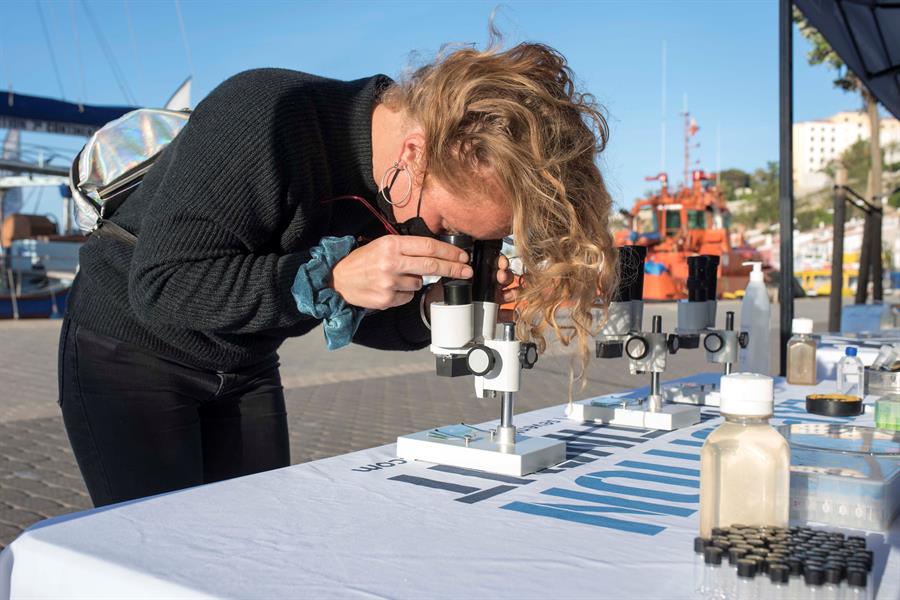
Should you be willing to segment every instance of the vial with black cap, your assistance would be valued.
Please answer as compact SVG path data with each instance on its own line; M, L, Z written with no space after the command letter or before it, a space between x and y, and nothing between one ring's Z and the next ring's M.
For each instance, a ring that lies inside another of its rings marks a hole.
M847 575L847 592L845 596L848 600L869 600L871 597L871 591L868 586L868 576L866 571L862 570L848 570Z
M757 570L757 565L756 561L749 559L741 559L737 561L737 579L735 593L734 597L740 600L756 600L759 596L759 586L756 580Z
M705 565L700 592L706 597L711 598L723 597L725 588L725 579L728 570L722 564L724 551L720 548L715 546L708 546L704 551L704 561Z

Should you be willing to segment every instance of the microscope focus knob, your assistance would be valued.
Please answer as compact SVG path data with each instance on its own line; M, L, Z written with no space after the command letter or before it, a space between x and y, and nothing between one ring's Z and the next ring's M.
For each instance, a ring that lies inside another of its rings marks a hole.
M519 355L520 364L523 369L532 369L538 360L538 353L536 344L528 342L525 342L521 344Z
M493 351L489 348L483 345L475 345L470 349L466 355L466 363L471 373L478 376L482 376L490 372L495 367L495 357Z
M625 343L625 353L631 360L640 360L647 356L649 349L649 345L645 339L639 336L635 336L628 339Z
M667 338L666 344L667 348L669 354L675 354L679 350L680 346L679 336L674 334L670 334Z
M749 342L749 334L745 331L741 331L738 336L738 343L741 348L746 348Z
M708 352L713 353L719 352L724 347L724 341L721 335L717 333L708 333L704 339L703 343L704 347Z

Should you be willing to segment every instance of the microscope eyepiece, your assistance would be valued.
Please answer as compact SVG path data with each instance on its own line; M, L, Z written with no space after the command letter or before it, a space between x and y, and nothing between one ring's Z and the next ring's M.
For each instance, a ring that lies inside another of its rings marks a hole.
M704 302L707 300L706 287L706 276L707 263L706 256L692 256L687 258L688 266L688 277L687 282L688 302Z
M448 305L464 305L472 303L472 286L470 282L465 280L448 280L443 283L444 297L444 303Z
M496 302L498 261L502 246L502 240L475 240L471 255L473 274L473 285L472 296L474 301L489 302Z
M472 237L466 234L456 233L452 233L450 234L442 234L439 239L444 242L455 246L466 251L469 255L471 260L472 249L474 241Z
M717 300L717 293L718 267L720 263L720 257L715 255L703 255L706 259L706 267L705 272L706 278L706 282L705 286L706 290L706 295L708 300Z
M632 300L641 300L643 296L644 270L644 262L647 251L645 247L640 246L626 245L619 248L617 268L619 283L611 299L612 302L626 302Z

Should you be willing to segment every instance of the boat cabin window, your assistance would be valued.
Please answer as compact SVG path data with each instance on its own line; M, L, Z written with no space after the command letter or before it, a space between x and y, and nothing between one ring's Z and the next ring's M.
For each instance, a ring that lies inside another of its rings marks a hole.
M658 226L655 211L652 207L648 206L640 208L635 219L635 231L640 235L653 234L658 232Z
M679 208L674 210L666 210L666 235L672 235L678 232L681 227L681 212Z
M700 210L688 210L688 228L694 230L702 230L706 228L706 221L704 211Z

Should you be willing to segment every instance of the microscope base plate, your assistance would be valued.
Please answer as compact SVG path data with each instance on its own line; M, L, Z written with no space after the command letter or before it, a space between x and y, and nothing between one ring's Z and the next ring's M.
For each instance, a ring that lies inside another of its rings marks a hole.
M712 384L682 383L668 386L663 388L662 392L665 400L672 403L702 406L711 406L718 407L720 404L720 395L716 385Z
M566 460L566 444L562 441L545 438L516 435L514 445L504 446L491 439L487 433L470 440L467 446L461 439L436 439L430 435L435 430L430 430L397 437L397 457L409 460L416 460L483 471L496 474L515 476L522 476L554 466Z
M653 429L669 431L694 425L700 422L700 409L696 406L685 404L663 404L661 412L650 412L645 405L631 405L624 407L610 400L608 404L593 403L592 399L583 402L573 404L571 410L567 410L567 417L573 420L582 421L591 421L600 423Z

